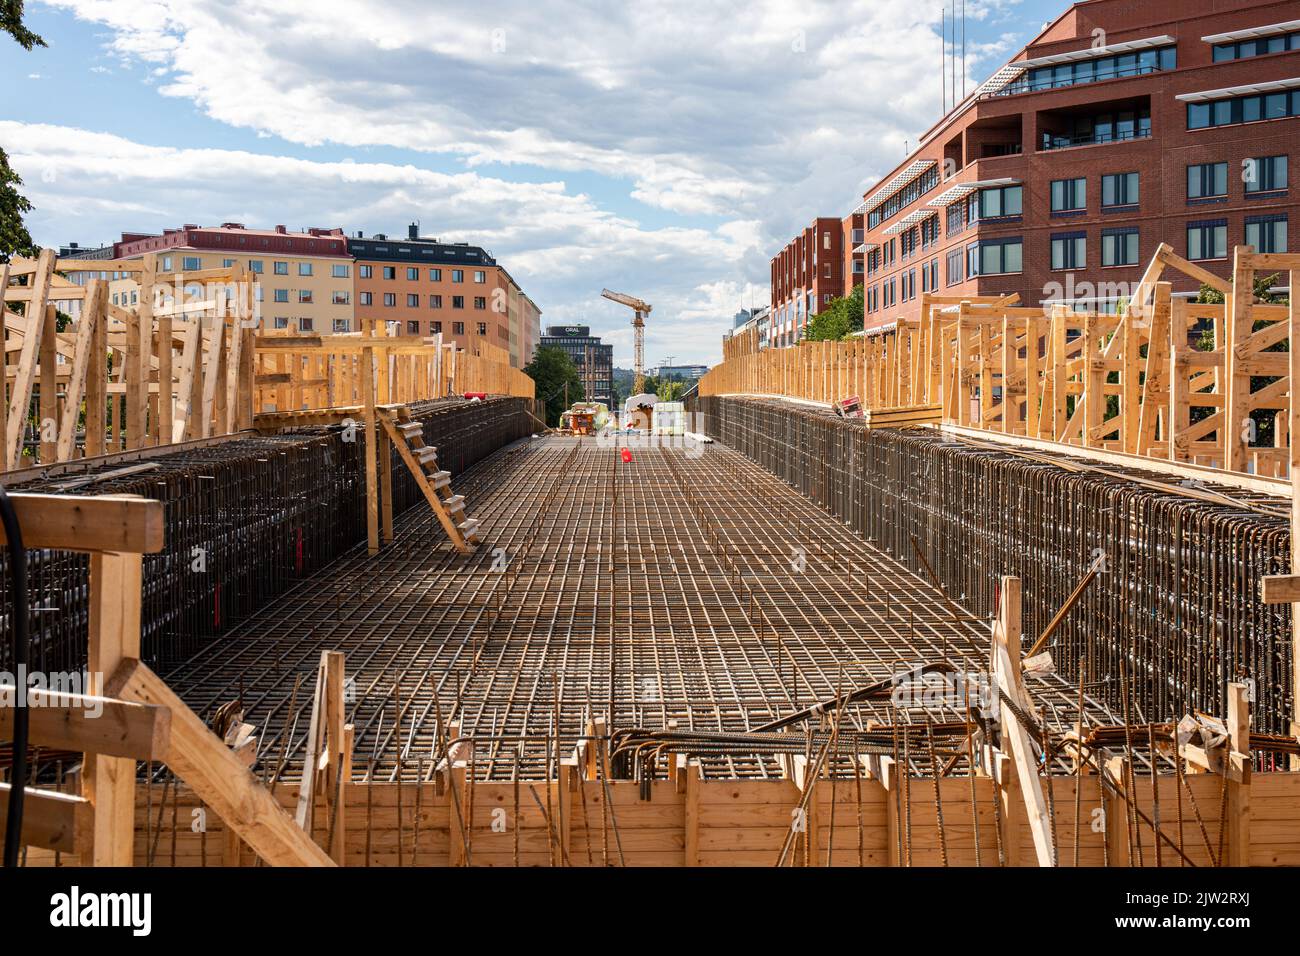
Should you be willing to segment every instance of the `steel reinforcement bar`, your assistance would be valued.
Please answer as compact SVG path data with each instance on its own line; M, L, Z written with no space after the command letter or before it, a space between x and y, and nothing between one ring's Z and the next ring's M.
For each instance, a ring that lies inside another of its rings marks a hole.
M930 429L870 429L826 411L775 401L706 397L697 401L706 433L743 453L837 515L854 530L916 572L925 573L915 550L918 546L948 594L978 615L994 612L999 575L1017 575L1023 581L1024 631L1030 641L1041 632L1098 556L1103 570L1049 643L1057 669L1073 683L1082 665L1090 692L1135 721L1175 719L1195 708L1213 714L1226 713L1226 684L1245 679L1254 687L1255 729L1288 734L1292 709L1290 607L1259 602L1260 577L1289 570L1288 503L1223 489L1240 503L1206 499L1213 488L1162 485L1157 475L1108 469L1109 474L1064 457L1055 462L952 439Z
M166 547L162 553L145 556L141 652L156 667L187 659L270 600L365 539L364 429L354 429L355 441L340 428L321 428L292 434L261 436L249 433L213 441L63 465L44 475L35 469L15 475L11 489L68 494L137 494L166 503ZM29 576L32 599L32 667L47 672L77 670L84 666L86 624L86 558L75 553L43 551L31 554ZM411 406L428 442L436 446L441 466L457 474L509 442L531 433L535 425L524 398L493 398L480 403L447 398ZM392 461L394 513L425 501L395 450ZM6 555L0 557L0 606L9 607ZM7 618L0 646L0 669L7 661L13 646Z
M427 775L459 739L475 779L546 779L587 733L591 718L604 718L609 729L678 727L683 731L744 735L855 688L907 674L916 665L942 660L969 673L985 666L989 625L946 602L934 587L738 453L714 445L701 452L658 444L621 448L600 439L544 437L513 444L457 478L457 490L472 500L484 542L473 555L460 555L445 542L430 512L414 508L398 521L395 542L371 558L363 546L297 585L207 650L164 676L202 715L240 697L261 738L262 771L270 780L297 776L310 726L311 693L322 650L342 651L354 692L345 696L346 720L356 726L355 763L358 780L408 780ZM781 777L777 758L740 739L704 763L709 777ZM888 699L858 703L844 713L845 740L865 731L869 720L928 724L935 714L897 709ZM1076 689L1057 679L1035 688L1046 710L1074 719ZM1090 722L1109 723L1114 719L1089 697ZM804 740L801 720L792 739Z

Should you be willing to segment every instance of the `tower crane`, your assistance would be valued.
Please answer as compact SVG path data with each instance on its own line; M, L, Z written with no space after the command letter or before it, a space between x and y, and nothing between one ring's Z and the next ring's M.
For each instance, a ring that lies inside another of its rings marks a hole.
M610 300L626 306L634 310L633 326L634 332L634 373L633 394L640 394L644 386L643 350L644 344L644 321L652 309L651 305L633 296L602 289L602 296Z

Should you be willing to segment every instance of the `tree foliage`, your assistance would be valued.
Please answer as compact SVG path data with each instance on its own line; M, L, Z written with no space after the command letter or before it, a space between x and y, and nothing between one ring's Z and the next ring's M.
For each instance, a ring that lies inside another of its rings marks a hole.
M583 385L576 366L566 351L555 347L545 347L537 350L533 359L523 370L534 380L537 398L545 403L545 416L548 426L555 427L559 425L561 415L569 406L565 404L567 387L567 397L569 405L584 399Z
M836 341L846 338L854 332L863 330L864 292L863 285L855 285L848 297L835 298L824 306L810 321L805 332L804 339L810 341Z

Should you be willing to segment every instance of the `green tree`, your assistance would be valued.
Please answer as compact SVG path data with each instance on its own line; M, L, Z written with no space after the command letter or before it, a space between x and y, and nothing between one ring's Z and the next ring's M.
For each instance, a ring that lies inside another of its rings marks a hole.
M523 370L534 380L537 398L545 402L545 415L548 426L555 427L559 425L561 415L569 407L565 404L567 384L567 397L569 405L584 399L583 385L576 366L566 351L555 347L538 348L532 361Z
M805 332L805 339L811 341L836 341L846 338L854 332L863 330L864 292L862 285L855 285L848 297L836 298L826 304L820 312L813 316Z
M660 401L668 402L673 401L678 401L682 393L685 389L685 382L678 380L671 379L667 380L660 380L657 386L655 394Z
M0 262L7 261L14 254L30 255L35 252L34 244L23 220L23 215L31 210L31 203L16 190L23 182L10 166L6 153L0 148ZM41 37L28 29L23 22L23 0L0 0L0 30L7 34L26 50L47 45Z

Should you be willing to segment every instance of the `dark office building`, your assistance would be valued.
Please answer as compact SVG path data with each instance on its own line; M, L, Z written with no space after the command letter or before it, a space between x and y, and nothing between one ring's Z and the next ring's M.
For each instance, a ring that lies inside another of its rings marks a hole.
M550 326L540 341L540 348L553 347L562 349L568 353L578 370L587 400L600 402L612 407L613 403L612 383L613 365L613 346L602 344L601 339L591 335L589 326Z

